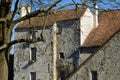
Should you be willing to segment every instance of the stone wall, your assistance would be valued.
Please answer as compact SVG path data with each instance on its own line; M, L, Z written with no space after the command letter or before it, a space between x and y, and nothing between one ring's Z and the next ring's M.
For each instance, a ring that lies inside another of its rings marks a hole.
M15 45L14 62L14 80L28 80L29 78L30 72L36 72L37 80L54 80L52 79L53 75L53 35L54 37L53 30L53 26L49 26L51 27L46 27L44 34L44 36L46 40L46 42L42 42L32 43L19 43ZM57 34L57 51L58 55L57 58L59 62L60 57L59 53L63 52L65 57L64 60L65 64L68 63L75 67L79 65L79 53L80 37L80 33L79 20L77 19L73 19L75 20L70 20L57 22L58 31ZM29 61L30 47L31 49L31 47L35 47L37 48L37 52L36 54L37 58L36 62L32 63L32 65ZM16 29L15 38L17 39L21 38L25 38L28 33L29 30L27 29L18 29L17 31ZM40 28L34 28L37 34L37 36L39 36L42 30L42 28L38 27Z
M73 57L77 57L73 54L76 53L77 56L78 54L78 60L79 58L79 53L80 39L80 33L79 20L70 20L68 21L60 22L58 23L59 29L62 29L61 32L62 33L57 35L58 43L58 59L59 57L59 53L63 52L65 57L65 60L72 62L73 61Z
M66 68L64 70L65 70L64 75L65 77L68 73L69 75L70 70L69 72L70 69L69 69L71 66L71 70L72 70L78 67L79 66L80 58L79 54L80 50L79 51L80 41L80 33L79 20L77 19L73 20L71 20L58 22L58 33L57 35L58 45L57 49L58 47L57 51L58 55L57 54L58 59L58 63L57 63L58 65L58 70L61 75L62 74L63 74L64 73L61 73L59 70L60 70L59 66L62 70L64 69L62 68ZM60 58L60 54L63 53L64 58ZM62 62L64 65L64 67L62 67L60 66L62 66ZM65 72L67 73L65 75Z
M80 66L80 68L69 76L68 77L67 79L70 80L92 80L94 79L91 79L96 77L98 78L94 80L119 80L120 78L120 30L119 33L118 33L108 42L96 53L90 56L87 61ZM91 74L91 72L96 72L93 74Z
M19 43L15 45L14 61L14 80L29 80L30 78L30 72L36 72L36 76L37 80L52 80L52 44L51 46L53 37L52 30L52 26L48 27L46 27L45 32L44 37L46 40L45 42L29 43ZM28 33L28 29L20 29L22 30L17 30L16 35L15 33L15 38L18 39L23 37L24 38L26 37ZM36 62L31 63L30 60L30 53L31 47L36 47ZM35 28L36 33L37 37L39 37L41 32L42 32L42 28Z

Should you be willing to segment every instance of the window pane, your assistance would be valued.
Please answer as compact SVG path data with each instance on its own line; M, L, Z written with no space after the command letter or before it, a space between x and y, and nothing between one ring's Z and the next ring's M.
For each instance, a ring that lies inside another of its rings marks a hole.
M61 52L60 54L60 58L63 58L64 60L64 53Z
M36 72L31 72L31 79L29 80L36 80Z
M91 73L92 77L91 75L92 79L90 80L97 80L97 71L91 71Z
M30 56L30 60L36 61L36 48L34 47L35 48L31 48Z

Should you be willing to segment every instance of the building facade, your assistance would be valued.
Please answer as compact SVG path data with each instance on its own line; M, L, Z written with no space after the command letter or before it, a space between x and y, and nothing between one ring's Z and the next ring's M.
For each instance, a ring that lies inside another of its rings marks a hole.
M119 80L120 70L120 57L119 59L120 55L120 24L119 19L120 21L120 15L119 10L112 10L114 11L109 11L100 13L99 16L99 24L98 28L95 29L91 31L91 32L87 38L83 46L88 46L86 47L95 46L101 46L100 48L91 55L81 64L77 70L73 71L67 78L67 80Z
M63 11L58 12L59 15L60 13L60 16L53 15L49 16L48 20L49 20L44 30L44 36L45 42L25 43L19 43L15 45L14 62L14 80L53 80L59 79L64 80L65 77L71 72L77 69L81 62L80 57L83 57L81 56L80 55L80 44L81 46L93 28L95 28L94 25L94 16L89 9L79 9L77 12L73 10ZM42 24L42 20L39 18L34 18L31 20L31 24L35 27L29 27L28 28L29 24L25 24L29 21L25 21L21 22L17 29L15 31L15 39L26 38L28 37L31 30L32 30L32 37L33 39L39 37L43 30ZM41 21L41 25L40 22L37 21ZM70 13L67 15L65 14ZM87 21L87 23L84 22ZM66 15L61 15L64 14Z
M81 8L76 11L74 10L66 10L60 11L55 15L49 15L46 27L42 27L44 26L45 17L35 17L30 20L31 24L29 24L29 20L24 21L20 23L20 24L15 31L15 39L19 39L23 38L24 39L29 37L30 39L34 40L39 37L41 37L41 33L45 32L44 33L43 36L45 40L45 41L36 42L32 43L28 42L24 43L19 43L15 45L14 62L14 80L66 80L66 76L68 80L76 80L74 79L83 80L114 80L112 79L118 80L117 76L119 72L118 64L115 64L115 62L119 61L119 43L119 33L117 34L118 36L113 38L111 42L111 39L108 43L104 44L117 32L118 32L120 28L120 24L118 21L120 18L119 10L104 12L99 13L99 16L98 14L94 14L87 8ZM116 76L112 76L112 72L113 72L117 75ZM114 69L111 64L113 64L116 68ZM94 13L97 13L97 10L95 10ZM111 76L112 78L108 78L108 76ZM100 48L101 46L101 49L97 49ZM114 72L115 69L116 72ZM117 54L112 54L115 53Z
M95 53L90 56L79 68L79 69L74 72L70 75L68 76L67 80L119 80L120 78L120 66L119 68L120 64L120 43L119 45L120 41L120 29L115 36L114 34L114 37L112 38L103 46Z

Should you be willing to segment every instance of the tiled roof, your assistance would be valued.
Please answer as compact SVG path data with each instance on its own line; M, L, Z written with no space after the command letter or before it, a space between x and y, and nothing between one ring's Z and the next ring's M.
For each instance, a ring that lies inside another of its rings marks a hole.
M52 25L56 22L54 21L60 21L72 19L80 18L84 13L86 9L87 8L79 8L76 10L72 9L68 10L63 10L56 12L56 14L49 15L48 18L46 26L47 24L47 26ZM34 27L39 26L43 26L44 24L45 17L34 17L30 19L30 24L29 24L29 20L26 20L21 23L17 28L17 29L22 28L29 28L31 23L32 26Z
M86 47L95 46L99 46L103 45L106 41L110 39L110 37L120 29L120 10L115 10L113 11L109 11L100 13L99 16L99 24L98 28L93 29L90 34L89 34L87 38L82 46L88 46Z

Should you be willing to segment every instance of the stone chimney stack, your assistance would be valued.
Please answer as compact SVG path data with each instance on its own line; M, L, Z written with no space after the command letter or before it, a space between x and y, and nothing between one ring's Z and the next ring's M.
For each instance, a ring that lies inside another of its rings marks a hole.
M93 24L94 22L93 27L97 28L98 26L98 6L96 2L94 2L94 17L93 21L94 19Z
M31 6L29 5L25 6L23 6L21 7L20 16L23 17L29 13L31 12Z

